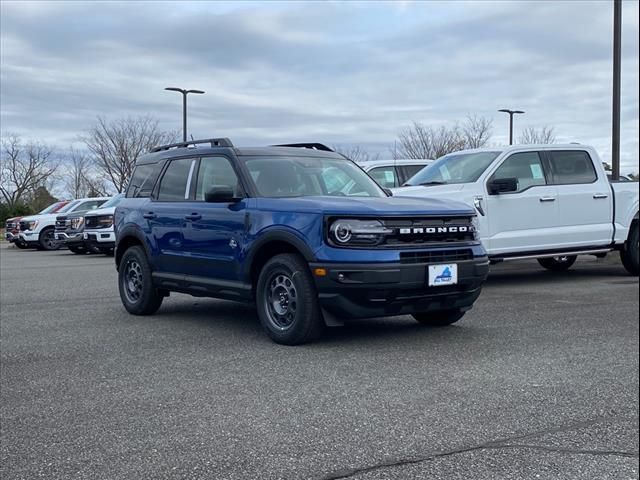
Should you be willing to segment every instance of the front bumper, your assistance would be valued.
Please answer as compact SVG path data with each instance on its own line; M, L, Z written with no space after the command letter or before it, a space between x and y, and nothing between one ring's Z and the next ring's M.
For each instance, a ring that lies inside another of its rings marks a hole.
M84 240L82 232L60 232L56 231L55 234L55 239L58 241L63 243L68 246L79 246L84 245Z
M97 230L99 231L91 231L87 232L85 231L83 235L85 243L91 247L95 247L99 249L110 249L115 248L115 233L112 231Z
M5 240L11 243L15 242L19 238L19 234L16 232L6 231L5 234Z
M458 266L458 281L457 285L441 286L428 286L427 277L428 264L424 263L418 264L390 263L378 264L349 264L315 263L309 264L313 273L318 268L326 270L326 276L314 276L320 304L323 310L338 318L361 318L399 315L456 309L469 310L480 294L482 285L488 275L489 267L488 257L484 256L462 261L455 262Z
M39 243L39 236L40 232L38 232L27 230L25 230L18 233L16 241L20 240L25 244L29 246L37 246Z

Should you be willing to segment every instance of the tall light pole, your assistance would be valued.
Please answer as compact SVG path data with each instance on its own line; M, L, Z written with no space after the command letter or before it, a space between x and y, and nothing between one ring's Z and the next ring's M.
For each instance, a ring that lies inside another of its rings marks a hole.
M516 114L524 114L525 112L520 110L500 109L499 112L504 112L509 114L509 145L513 145L513 115Z
M175 87L168 87L164 89L168 91L173 91L180 92L183 96L183 142L187 142L187 96L189 93L200 94L204 94L205 92L201 90L190 89L188 90Z
M614 11L613 46L613 91L612 114L612 180L619 180L620 170L620 110L621 106L620 101L621 75L621 30L622 0L613 0Z

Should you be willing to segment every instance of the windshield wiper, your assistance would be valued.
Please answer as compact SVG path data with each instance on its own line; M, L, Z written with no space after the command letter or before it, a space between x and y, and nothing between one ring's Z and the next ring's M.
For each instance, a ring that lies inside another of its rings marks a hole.
M448 182L436 181L430 181L428 182L424 182L419 184L420 186L439 185L443 185L447 183Z

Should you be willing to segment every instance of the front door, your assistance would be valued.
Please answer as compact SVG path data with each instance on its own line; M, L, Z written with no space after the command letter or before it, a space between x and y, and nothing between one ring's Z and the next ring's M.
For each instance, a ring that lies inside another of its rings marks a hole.
M523 252L549 249L555 246L554 233L559 224L557 187L549 185L541 156L537 151L515 153L507 157L490 176L485 185L494 180L510 178L515 178L519 181L517 191L491 195L487 188L486 197L486 214L488 221L488 235L483 235L483 240L490 255L512 252Z
M244 191L231 163L225 156L203 157L199 165L195 189L195 200L184 206L191 218L187 222L184 232L184 248L187 253L190 266L189 271L192 275L233 281L238 280L240 275L239 268L244 238L248 198L230 203L211 203L205 201L205 194L213 185L233 187L235 196L239 198L244 197Z

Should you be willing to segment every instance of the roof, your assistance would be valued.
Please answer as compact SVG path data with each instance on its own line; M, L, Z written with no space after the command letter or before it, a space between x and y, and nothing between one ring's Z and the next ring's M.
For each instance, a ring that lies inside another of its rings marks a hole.
M569 143L567 144L525 144L509 145L489 147L456 151L450 153L453 154L467 153L490 152L508 153L512 152L536 150L575 150L594 149L587 145L576 143Z
M388 159L386 160L380 160L358 161L357 164L365 169L371 169L376 167L395 166L417 165L421 165L425 166L435 161L431 159Z

